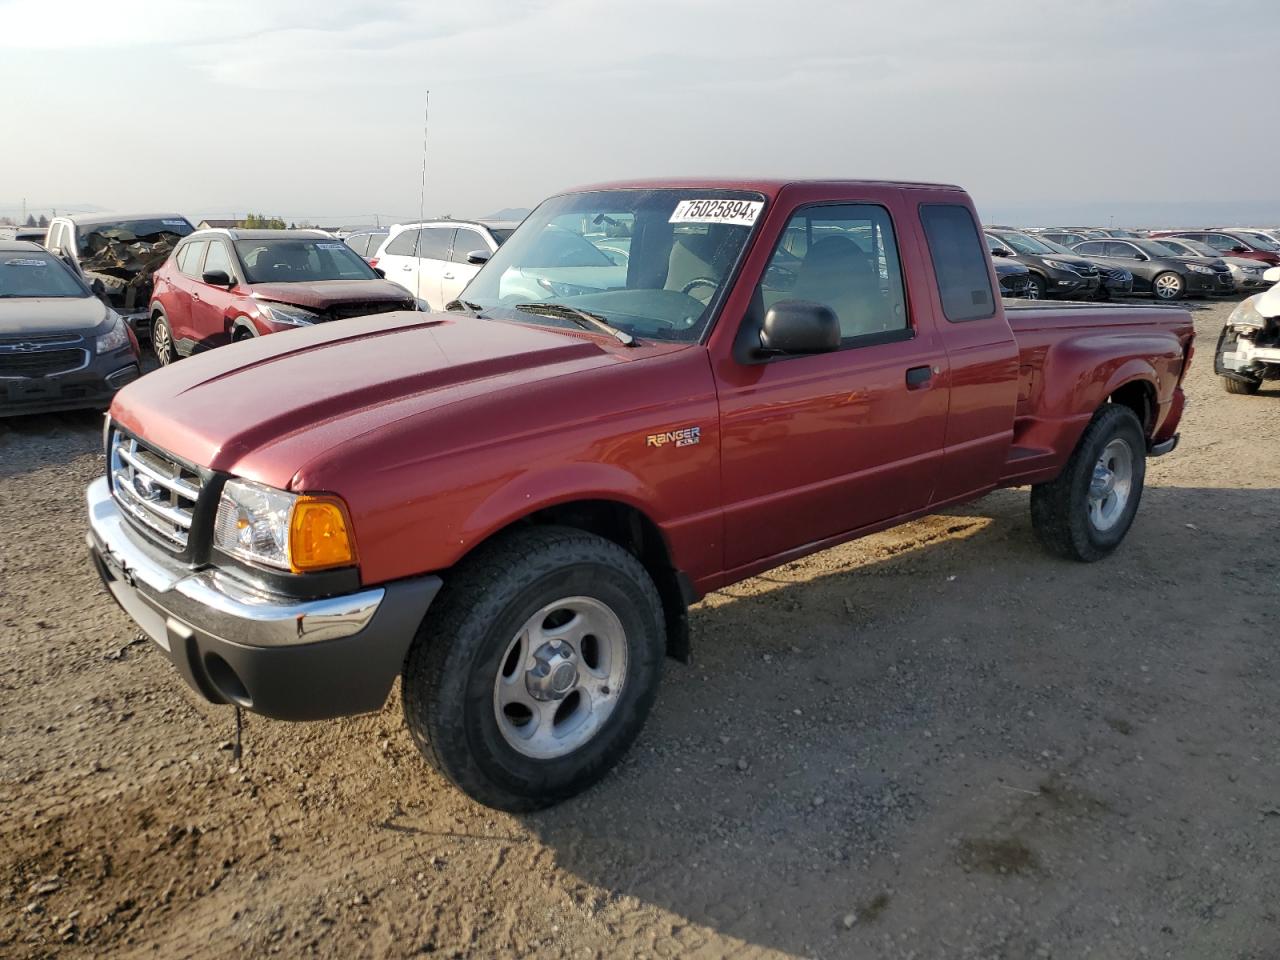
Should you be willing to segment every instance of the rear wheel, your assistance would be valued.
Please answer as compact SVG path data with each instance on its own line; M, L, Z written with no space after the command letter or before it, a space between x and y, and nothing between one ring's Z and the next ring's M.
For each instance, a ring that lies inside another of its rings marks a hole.
M453 572L407 657L403 675L403 703L407 726L425 758L459 788L482 804L510 811L527 811L552 805L593 785L621 758L640 731L655 697L666 643L662 606L652 579L634 556L609 540L568 527L534 527L513 532L480 549Z
M152 351L161 366L168 366L178 358L176 353L171 329L164 314L158 312L153 318L151 336Z
M1185 289L1183 278L1175 272L1167 271L1159 274L1153 279L1153 291L1156 298L1161 300L1170 301L1179 299L1183 296Z
M1136 514L1144 485L1146 444L1141 424L1131 408L1109 403L1094 416L1060 475L1052 481L1033 486L1031 497L1032 526L1048 550L1065 558L1092 563L1110 554L1124 539Z

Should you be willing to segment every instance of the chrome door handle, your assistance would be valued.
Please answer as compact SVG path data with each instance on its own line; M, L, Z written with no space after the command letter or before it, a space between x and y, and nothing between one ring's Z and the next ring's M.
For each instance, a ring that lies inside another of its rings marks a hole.
M405 264L407 265L403 265L401 269L404 271L409 271L413 269L412 265L411 265Z
M450 280L454 279L454 275L451 273L447 273L443 274L443 279L450 279Z

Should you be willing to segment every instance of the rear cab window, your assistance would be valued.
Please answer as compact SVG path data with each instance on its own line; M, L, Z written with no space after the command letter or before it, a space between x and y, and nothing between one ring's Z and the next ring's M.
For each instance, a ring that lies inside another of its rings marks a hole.
M995 314L996 309L990 274L989 260L972 214L965 204L927 203L920 206L920 217L930 253L944 314L947 320L954 323L989 318Z

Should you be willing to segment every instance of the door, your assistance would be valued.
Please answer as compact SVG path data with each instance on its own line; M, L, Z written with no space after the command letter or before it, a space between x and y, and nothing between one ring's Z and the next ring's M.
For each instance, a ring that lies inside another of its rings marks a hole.
M212 239L208 243L203 265L192 281L193 287L191 310L191 325L199 349L206 349L230 342L230 333L227 316L232 303L236 298L235 289L204 283L203 274L219 270L235 280L239 272L232 266L232 256L225 242L219 239Z
M193 325L192 309L201 284L200 278L203 262L208 246L208 240L192 240L180 245L174 256L174 264L177 269L168 271L172 287L162 301L177 350L184 355L190 354L199 341Z
M403 230L390 239L377 266L383 270L387 279L400 285L416 296L418 262L415 254L420 230L415 228Z
M455 229L452 225L426 225L421 231L417 251L417 286L415 295L426 302L432 310L443 310L442 289L444 274L452 272L449 256Z
M783 300L813 300L831 307L840 322L842 341L836 352L807 356L783 356L755 363L745 353L720 363L717 370L721 415L726 568L733 569L925 507L932 495L944 440L948 399L946 357L927 310L914 310L907 295L890 207L879 203L851 202L802 206L789 218L757 287L743 332L756 336L768 308Z
M479 271L480 265L468 263L467 257L470 253L482 251L486 254L491 254L493 250L492 246L482 234L472 229L459 227L454 237L450 257L450 262L442 275L441 290L441 306L458 299L469 282Z

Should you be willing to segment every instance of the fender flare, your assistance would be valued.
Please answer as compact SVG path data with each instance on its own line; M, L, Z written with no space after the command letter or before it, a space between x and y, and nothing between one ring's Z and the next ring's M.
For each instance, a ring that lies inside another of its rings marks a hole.
M250 336L255 338L261 335L251 320L246 315L238 315L233 317L228 325L228 335L234 340L238 331L244 330L248 332Z

